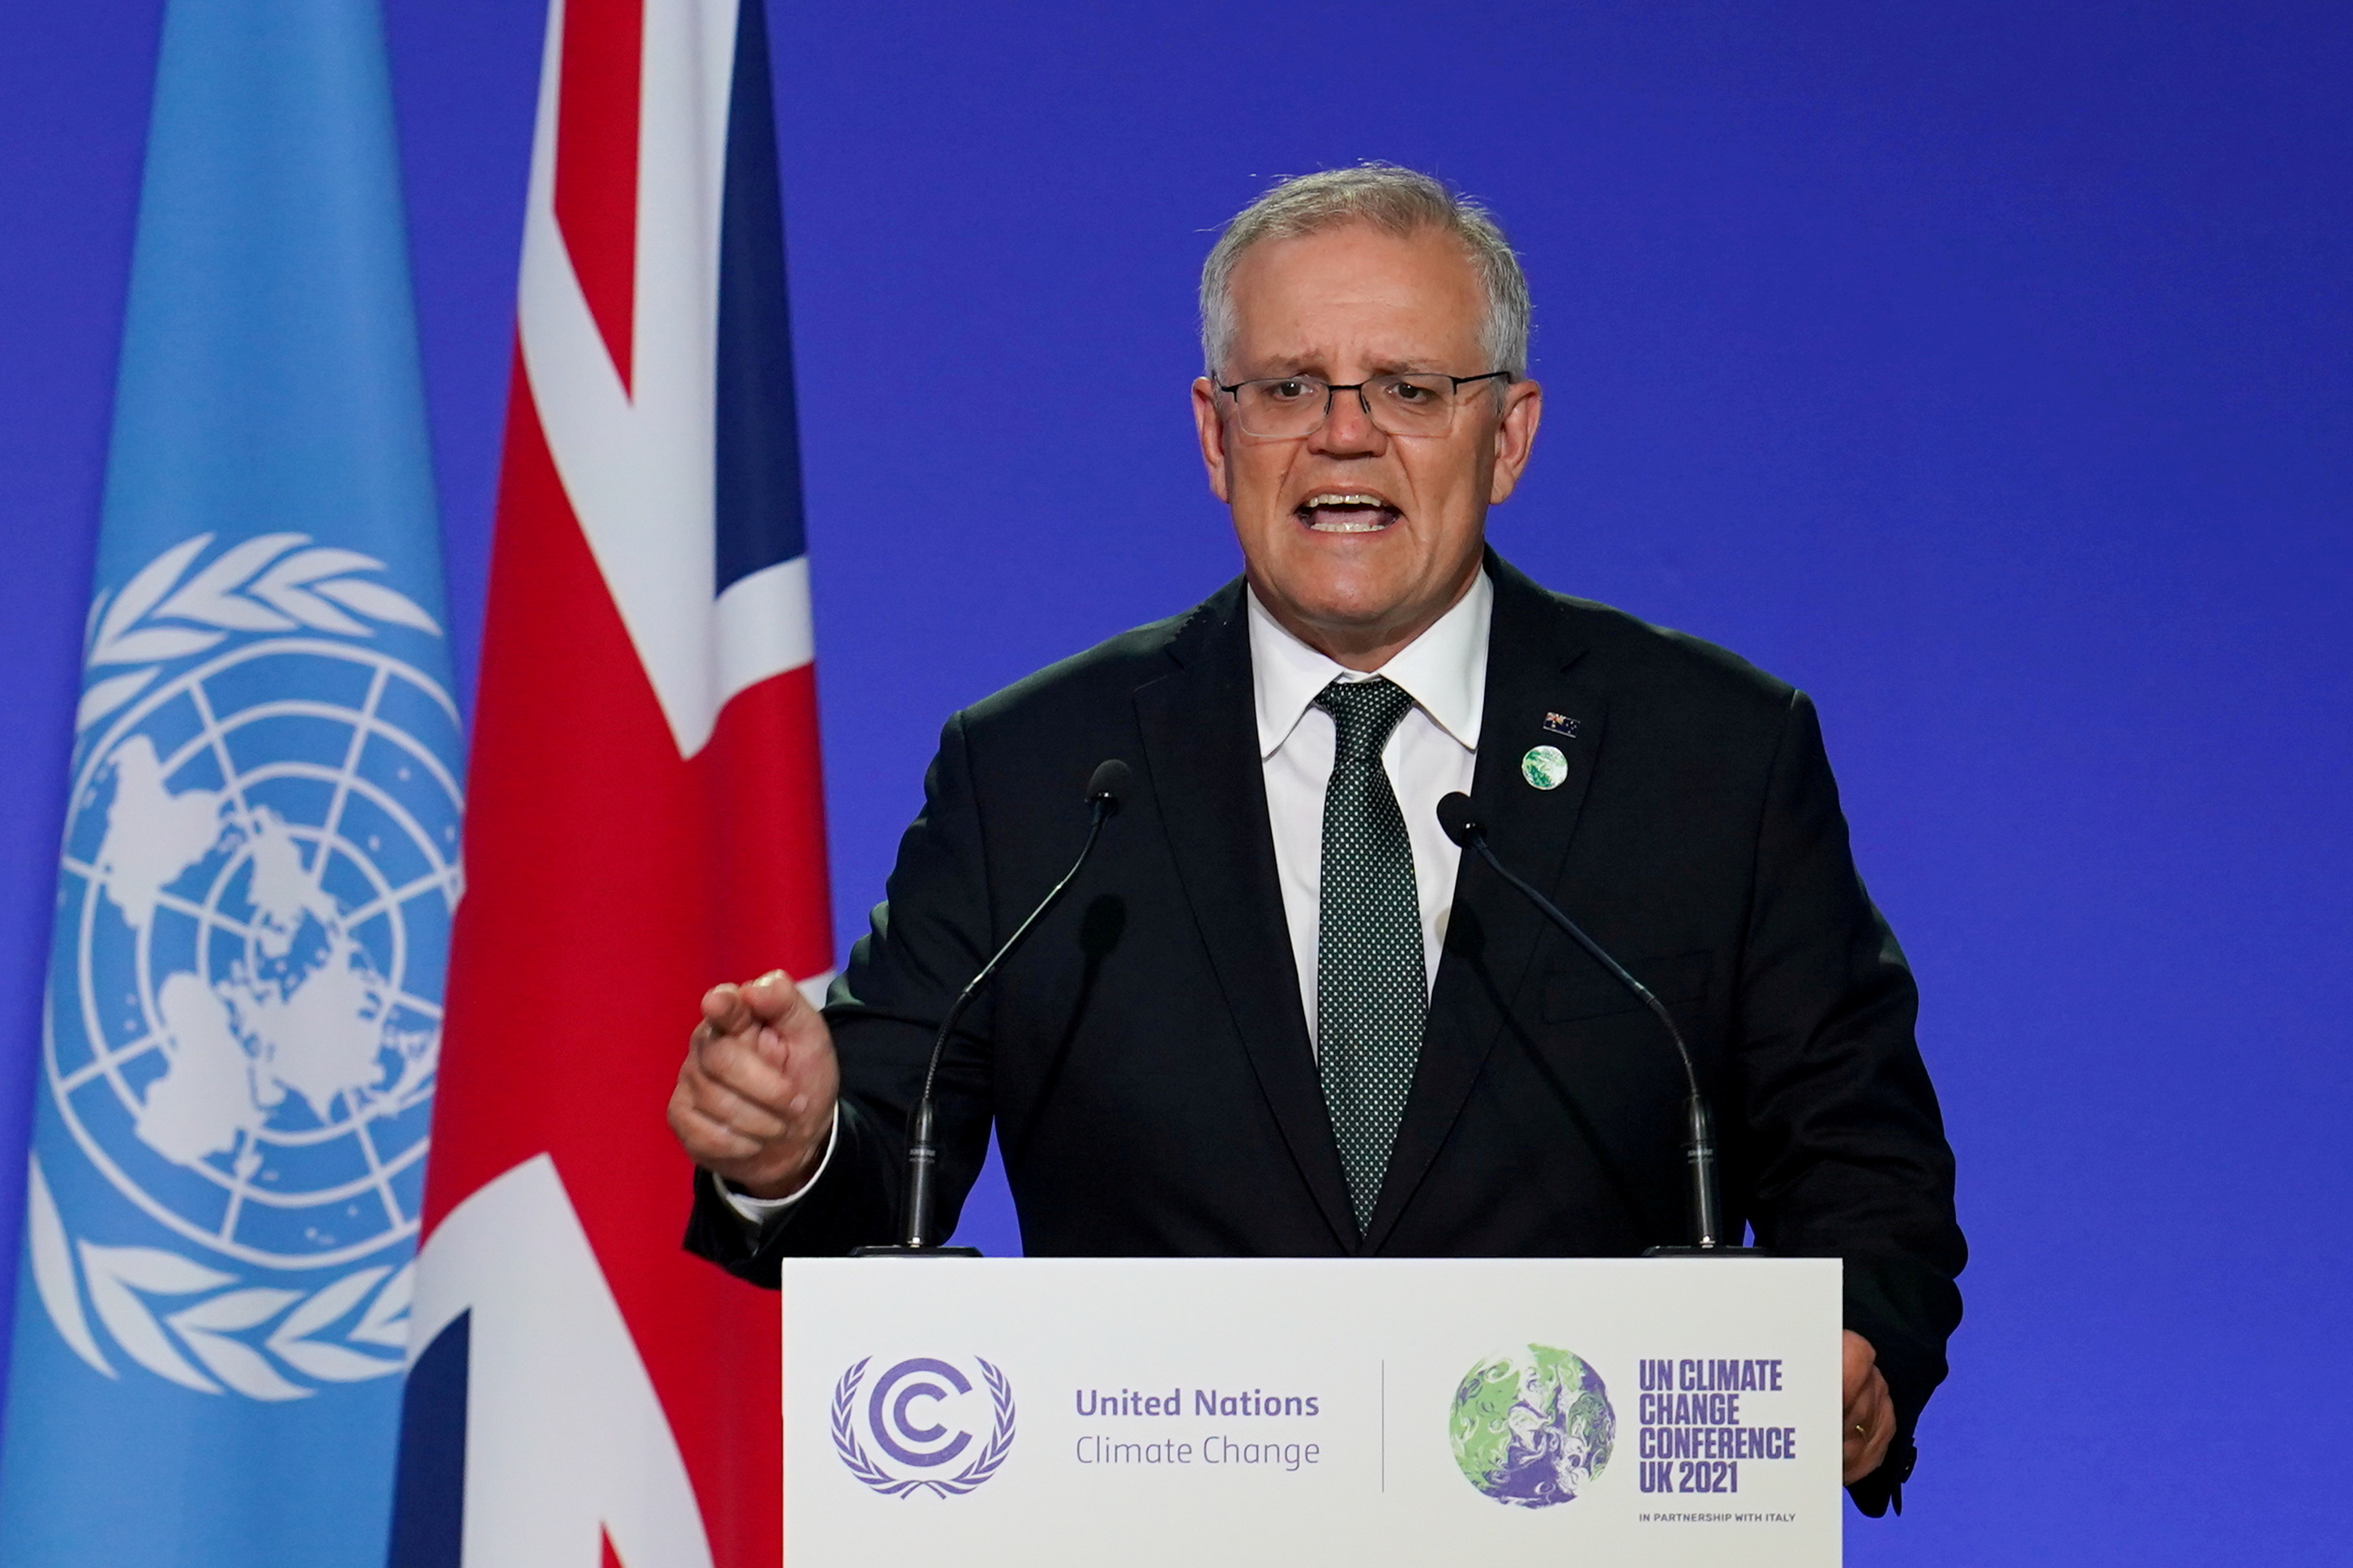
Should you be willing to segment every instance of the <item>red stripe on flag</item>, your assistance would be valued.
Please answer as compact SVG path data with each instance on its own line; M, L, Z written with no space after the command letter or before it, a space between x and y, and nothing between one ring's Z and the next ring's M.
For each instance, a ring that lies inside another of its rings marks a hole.
M626 392L631 386L643 24L642 0L565 0L553 206L575 276Z
M714 894L727 900L711 950L718 977L742 980L779 966L801 979L832 968L829 889L826 871L825 821L814 665L807 665L760 682L733 697L721 711L711 741L688 767L707 792L707 856Z
M703 989L778 965L799 977L830 968L812 670L806 667L760 684L728 705L711 746L683 762L567 500L519 364L512 386L470 768L466 838L467 891L458 915L425 1218L427 1232L479 1186L542 1151L552 1154L659 1397L699 1499L720 1568L772 1568L781 1555L777 1298L734 1280L681 1249L691 1171L662 1115Z

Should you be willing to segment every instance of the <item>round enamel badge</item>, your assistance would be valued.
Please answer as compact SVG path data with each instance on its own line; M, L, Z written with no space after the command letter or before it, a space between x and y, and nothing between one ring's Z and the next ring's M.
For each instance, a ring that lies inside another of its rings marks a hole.
M1521 766L1524 776L1532 786L1540 790L1550 790L1558 786L1567 775L1568 766L1563 752L1552 745L1539 745L1528 751L1522 759Z

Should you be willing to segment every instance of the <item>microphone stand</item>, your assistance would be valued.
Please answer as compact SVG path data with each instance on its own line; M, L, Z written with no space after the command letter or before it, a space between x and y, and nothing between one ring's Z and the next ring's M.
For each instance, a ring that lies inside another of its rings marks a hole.
M1688 1047L1664 1005L1534 886L1504 866L1494 854L1467 797L1456 792L1440 802L1440 822L1452 841L1476 853L1494 873L1527 898L1552 923L1563 931L1656 1017L1674 1045L1686 1082L1683 1138L1693 1243L1683 1247L1654 1247L1645 1250L1644 1257L1700 1256L1762 1256L1762 1249L1725 1244L1722 1237L1715 1127L1711 1106L1701 1089Z
M1090 780L1086 795L1092 814L1086 839L1076 860L1039 903L959 993L940 1025L927 1059L921 1091L910 1118L900 1241L892 1245L854 1248L851 1257L980 1257L978 1248L940 1247L934 1239L938 1152L935 1136L935 1081L949 1038L965 1011L1005 961L1022 946L1034 929L1060 900L1088 861L1107 819L1117 812L1132 773L1124 763L1114 760L1100 764Z

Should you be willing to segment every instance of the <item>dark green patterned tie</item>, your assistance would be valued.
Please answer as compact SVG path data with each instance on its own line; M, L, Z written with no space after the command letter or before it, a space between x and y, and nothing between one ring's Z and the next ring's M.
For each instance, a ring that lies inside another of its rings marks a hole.
M1325 795L1322 836L1317 1041L1320 1075L1360 1234L1368 1226L1409 1092L1424 1026L1427 994L1421 922L1410 841L1380 752L1413 702L1409 694L1384 678L1355 682L1334 681L1314 700L1335 723L1335 760Z

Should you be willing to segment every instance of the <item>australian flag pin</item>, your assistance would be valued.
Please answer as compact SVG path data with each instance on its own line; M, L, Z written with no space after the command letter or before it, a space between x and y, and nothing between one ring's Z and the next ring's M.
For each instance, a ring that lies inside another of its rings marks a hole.
M1556 712L1546 712L1544 716L1542 728L1546 731L1574 740L1578 733L1578 720Z

